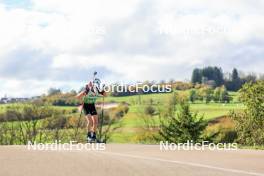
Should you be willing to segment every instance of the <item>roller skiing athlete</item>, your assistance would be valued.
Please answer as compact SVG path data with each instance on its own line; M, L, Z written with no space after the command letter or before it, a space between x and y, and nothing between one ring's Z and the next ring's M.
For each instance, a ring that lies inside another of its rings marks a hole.
M90 143L96 143L101 141L97 140L96 133L98 125L98 116L95 105L97 98L101 96L106 96L105 91L100 91L99 88L100 80L94 78L94 82L90 82L85 86L85 90L81 92L77 95L77 98L82 100L83 102L80 109L82 114L82 112L84 112L87 123L87 142ZM96 71L94 74L95 77L96 73Z

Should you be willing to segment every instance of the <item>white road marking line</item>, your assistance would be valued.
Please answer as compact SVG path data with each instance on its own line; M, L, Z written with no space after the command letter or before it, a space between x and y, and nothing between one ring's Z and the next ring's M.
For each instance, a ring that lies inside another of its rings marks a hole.
M260 176L264 176L264 173L251 172L242 170L235 169L231 169L220 167L213 166L209 165L202 164L189 162L185 162L176 160L170 160L158 158L150 157L146 157L134 155L125 154L113 152L95 152L98 153L112 155L120 156L125 157L135 158L137 159L152 160L162 162L177 163L175 164L187 165L196 167L200 167L205 168L218 170L228 172L243 174L249 175Z

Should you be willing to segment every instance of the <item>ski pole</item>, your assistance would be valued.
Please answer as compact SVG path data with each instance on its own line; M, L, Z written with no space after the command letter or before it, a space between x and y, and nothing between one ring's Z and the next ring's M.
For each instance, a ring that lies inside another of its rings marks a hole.
M95 76L97 75L97 71L96 70L93 74L93 83L95 80Z
M76 140L78 133L80 125L82 114L83 110L83 106L82 106L79 118L77 124L77 126L75 132L75 136L74 134L75 140Z
M100 129L99 134L100 132L100 140L102 140L102 130L104 122L104 94L103 96L103 102L101 108L101 116ZM104 91L104 86L106 85L103 85L103 89Z

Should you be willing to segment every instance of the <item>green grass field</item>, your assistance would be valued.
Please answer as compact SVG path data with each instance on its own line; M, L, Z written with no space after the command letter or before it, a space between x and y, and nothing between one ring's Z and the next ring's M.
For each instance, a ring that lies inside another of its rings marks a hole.
M172 94L168 93L166 94L155 94L141 95L121 97L106 97L104 102L125 102L129 104L129 111L120 121L113 125L114 127L121 126L112 135L110 141L117 143L130 143L134 141L135 137L138 133L140 131L144 130L145 125L146 125L143 119L144 113L144 107L151 101L153 102L153 106L157 109L164 107L166 103L169 99ZM190 108L192 112L197 113L199 117L203 116L207 120L213 119L219 117L227 115L233 110L240 110L244 108L243 104L237 103L237 93L231 91L230 95L232 96L233 100L230 104L214 103L210 103L206 104L201 102L195 103L190 104ZM156 114L156 116L150 117L155 124L159 126L159 118ZM64 110L71 110L77 107L61 106L56 108ZM0 105L0 113L4 111L7 107L11 105ZM99 99L99 103L100 101L103 99Z
M140 109L136 106L130 106L130 109L128 113L123 118L119 123L122 123L120 124L114 124L117 125L121 125L123 130L121 134L120 131L119 131L113 134L111 141L113 141L119 143L124 143L128 141L132 141L136 134L137 135L138 131L144 129L145 123L142 117L140 115L142 114L137 110ZM233 110L240 110L244 108L245 107L241 104L226 104L213 103L209 104L191 104L190 108L192 112L198 113L199 117L203 116L205 120L210 120L219 117L227 115ZM159 120L158 116L154 116L150 118L152 118L154 123L159 126Z
M124 143L128 141L134 141L135 136L137 135L140 130L144 129L145 123L142 117L142 112L144 112L144 107L145 107L144 103L149 103L151 98L154 103L154 107L157 109L160 105L162 107L170 98L171 94L152 94L148 95L133 96L121 97L107 97L106 101L122 102L126 102L130 104L129 111L121 121L120 123L115 125L121 125L122 127L121 131L115 132L110 140L119 143ZM234 100L230 104L216 103L210 103L206 104L201 102L195 103L190 104L190 108L192 112L197 113L199 117L203 116L205 120L209 120L227 115L234 110L241 110L245 107L240 103L236 103L238 102L237 93L232 91L230 94ZM158 125L159 125L159 116L153 116L151 121ZM140 101L144 105L140 105L135 103ZM155 103L159 103L157 106Z

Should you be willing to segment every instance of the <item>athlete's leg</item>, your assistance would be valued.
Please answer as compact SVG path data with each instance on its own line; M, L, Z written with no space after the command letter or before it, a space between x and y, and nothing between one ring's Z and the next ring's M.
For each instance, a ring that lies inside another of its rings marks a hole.
M93 141L97 141L96 133L98 121L98 116L96 115L92 115L91 120L92 118L93 123L92 130L92 137Z
M92 115L91 118L93 124L91 128L91 132L92 131L96 133L97 128L98 124L98 116L96 115Z
M86 115L85 118L86 116L87 126L86 124L87 130L87 132L91 132L92 130L93 122L90 115Z
M93 134L92 130L93 122L91 116L92 115L88 115L86 116L87 126L87 142L91 142L93 139Z

